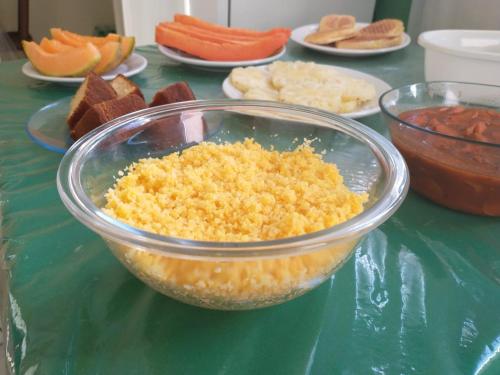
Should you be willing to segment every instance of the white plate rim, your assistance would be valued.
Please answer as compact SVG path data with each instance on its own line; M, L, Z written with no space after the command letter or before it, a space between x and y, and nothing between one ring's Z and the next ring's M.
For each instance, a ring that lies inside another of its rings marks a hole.
M359 78L364 79L374 85L376 90L376 96L372 101L370 107L358 110L359 111L344 113L335 113L338 115L354 119L369 116L380 112L379 99L382 94L392 89L392 87L386 82L372 75L356 70L334 65L317 64L321 66L328 66L336 69L341 72L354 78ZM230 76L228 75L223 82L222 89L227 98L234 99L242 99L242 92L232 85L230 81ZM268 65L262 65L257 68L266 69Z
M120 73L119 68L124 65L127 67L127 70L121 73L122 74L127 77L135 75L143 71L147 67L148 63L147 59L143 56L139 54L134 52L119 67L114 70L118 70L116 73L110 73L100 76L105 80L111 80L116 77ZM84 81L85 77L57 77L47 76L40 73L34 68L30 61L27 61L22 67L23 74L31 78L39 80L51 82L68 83L80 83ZM132 69L127 65L134 61L136 66Z
M257 65L266 64L270 62L274 61L278 59L284 55L286 51L286 45L277 53L273 55L263 59L252 60L236 61L210 61L197 58L193 57L187 57L183 56L174 50L161 44L157 44L159 51L166 56L171 59L177 62L184 63L190 65L214 68L232 68L242 66Z
M316 30L319 24L310 24L298 27L293 30L290 39L302 46L308 48L333 55L346 56L368 56L382 54L391 52L405 48L411 43L411 38L407 33L403 33L403 41L401 45L377 49L350 49L340 48L318 45L306 42L304 39L305 35ZM370 23L362 23L358 22L355 26L360 27L366 26Z

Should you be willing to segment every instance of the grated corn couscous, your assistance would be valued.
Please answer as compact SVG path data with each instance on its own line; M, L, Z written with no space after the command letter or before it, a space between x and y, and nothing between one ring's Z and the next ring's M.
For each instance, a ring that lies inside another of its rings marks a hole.
M279 239L318 231L340 223L360 213L368 196L351 192L343 183L343 179L335 165L327 163L309 145L303 145L290 152L268 151L250 138L233 144L202 143L179 153L174 153L159 159L142 159L128 167L127 174L118 179L106 195L105 211L111 216L141 229L164 235L195 240L243 242ZM228 308L228 303L239 305L275 303L277 299L305 292L324 280L350 253L355 242L350 242L312 253L279 258L229 261L183 259L147 252L131 247L117 247L113 249L126 265L137 273L140 278L166 294L183 301L208 307Z

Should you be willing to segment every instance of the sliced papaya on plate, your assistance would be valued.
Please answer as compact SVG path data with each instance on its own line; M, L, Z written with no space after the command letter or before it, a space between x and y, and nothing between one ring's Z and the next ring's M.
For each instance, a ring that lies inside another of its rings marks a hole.
M250 36L256 37L263 36L268 36L277 33L285 33L289 37L292 31L288 28L276 28L265 31L257 31L248 29L240 28L231 28L216 24L208 22L198 18L191 16L183 14L175 14L174 21L177 22L198 27L204 29L215 32L222 33L229 35Z
M56 53L51 53L47 52L34 42L22 41L24 51L33 66L41 73L50 76L82 76L93 69L100 62L101 55L98 49L91 43L86 43L85 45Z
M157 26L155 37L157 43L178 49L195 56L211 61L240 61L260 59L270 56L281 48L288 41L288 35L284 33L278 33L259 38L254 41L234 43L218 43L201 39L161 26Z

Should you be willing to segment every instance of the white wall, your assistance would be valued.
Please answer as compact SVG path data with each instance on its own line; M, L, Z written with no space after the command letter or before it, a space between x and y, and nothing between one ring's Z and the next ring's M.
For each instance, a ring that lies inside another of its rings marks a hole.
M413 0L408 29L412 37L416 37L420 32L429 30L440 29L485 29L500 30L500 0Z
M254 0L250 1L246 0L231 0L231 26L238 27L245 27L259 29L263 29L280 26L289 27L295 27L318 22L322 16L333 13L354 15L359 22L367 22L371 21L373 14L375 0Z

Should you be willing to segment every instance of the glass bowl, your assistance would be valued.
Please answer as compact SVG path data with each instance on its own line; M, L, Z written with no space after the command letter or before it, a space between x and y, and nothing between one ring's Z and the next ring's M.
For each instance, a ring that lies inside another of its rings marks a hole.
M62 159L57 176L57 185L62 201L70 212L87 227L102 236L114 254L133 274L159 292L183 302L207 308L229 310L258 308L284 302L300 295L319 285L344 264L360 239L391 216L403 201L408 189L408 172L403 158L392 144L381 135L356 121L311 108L260 101L215 100L178 103L135 112L108 123L88 134L72 146ZM266 148L272 147L281 151L294 149L306 139L311 140L317 152L322 153L324 161L336 164L344 178L344 182L353 192L368 192L369 196L362 213L345 222L331 228L301 236L258 242L210 242L168 237L137 229L106 215L101 209L105 204L104 194L112 186L119 171L142 157L157 157L179 151L203 141L211 141L216 143L241 141L250 137Z
M426 108L458 106L465 107L480 107L498 112L500 108L500 86L454 82L428 82L411 84L388 91L380 99L380 105L391 133L392 141L406 159L410 172L412 189L440 205L467 213L491 216L500 216L500 144L466 138L421 127L403 120L399 117L404 112Z

